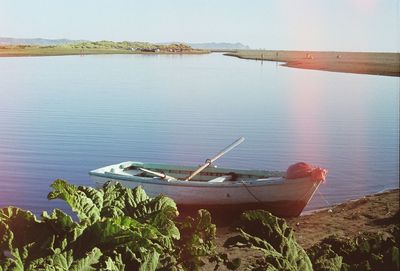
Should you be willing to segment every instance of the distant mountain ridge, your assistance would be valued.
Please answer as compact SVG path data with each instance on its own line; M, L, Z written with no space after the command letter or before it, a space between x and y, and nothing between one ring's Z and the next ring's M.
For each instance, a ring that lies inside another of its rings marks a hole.
M5 45L5 44L12 45L33 45L48 46L52 45L69 44L74 44L88 41L86 40L80 40L60 39L53 39L33 38L27 38L29 39L20 38L0 37L0 44Z
M237 42L238 43L217 42L211 42L207 43L184 43L195 49L199 49L218 50L246 50L250 49L250 47L241 43Z
M85 42L89 42L89 40L82 40L60 39L55 39L33 38L18 38L4 37L0 37L0 45L33 45L46 46L66 44L75 44ZM219 42L194 43L176 42L171 42L165 43L156 43L161 45L165 44L182 43L187 45L195 49L218 50L246 50L250 49L250 47L239 42L235 43Z

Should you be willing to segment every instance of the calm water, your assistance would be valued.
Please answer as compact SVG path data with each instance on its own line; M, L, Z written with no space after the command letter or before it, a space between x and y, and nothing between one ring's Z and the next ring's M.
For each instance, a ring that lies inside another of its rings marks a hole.
M92 169L126 160L197 165L243 135L247 141L216 162L218 166L285 170L293 162L304 161L327 168L330 172L327 181L310 204L307 209L325 206L324 198L332 204L389 188L399 187L399 78L303 70L281 67L272 62L247 61L215 54L197 56L152 56L128 55L0 58L0 207L11 205L29 209L38 214L42 210L57 208L68 210L61 201L47 201L46 196L54 179L63 178L75 184L92 185L87 172Z

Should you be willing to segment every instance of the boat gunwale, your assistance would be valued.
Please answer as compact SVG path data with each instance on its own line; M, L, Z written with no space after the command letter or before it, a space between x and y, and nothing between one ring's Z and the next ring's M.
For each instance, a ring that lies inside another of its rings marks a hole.
M152 178L148 177L128 176L122 175L115 173L101 173L90 171L88 175L99 177L113 181L119 181L117 180L126 181L142 184L163 185L171 186L190 187L218 188L243 188L243 186L250 187L258 187L280 185L278 186L287 185L295 185L298 183L309 181L309 182L313 182L310 176L294 179L287 179L283 177L272 177L269 179L257 180L257 179L246 181L242 180L240 181L236 181L216 182L214 183L206 181L193 181L171 180L164 180L158 177L154 177Z
M92 170L88 173L94 172L98 173L99 172L103 173L118 174L119 171L125 172L128 168L142 168L166 174L190 174L198 168L193 166L177 165L154 163L148 163L129 161L125 161L127 162L123 162L102 167ZM275 170L244 169L214 167L210 166L202 171L199 175L213 176L218 177L225 175L229 175L232 173L239 175L244 175L246 179L259 179L277 177L282 177L285 175L285 171ZM173 172L171 171L186 171L184 172ZM212 175L207 175L203 173L211 174ZM118 175L124 175L123 173Z

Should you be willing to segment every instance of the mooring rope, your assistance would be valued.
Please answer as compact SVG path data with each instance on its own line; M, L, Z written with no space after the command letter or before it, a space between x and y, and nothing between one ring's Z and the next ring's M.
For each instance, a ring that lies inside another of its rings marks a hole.
M318 189L317 192L322 199L327 205L327 207L330 207L331 205L329 202Z
M244 182L242 181L243 186L245 187L248 192L254 199L260 203L264 203L256 197L250 190Z

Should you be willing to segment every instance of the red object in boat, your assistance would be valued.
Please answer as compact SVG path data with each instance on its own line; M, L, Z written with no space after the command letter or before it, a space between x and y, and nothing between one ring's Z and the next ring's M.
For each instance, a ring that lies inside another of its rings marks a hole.
M288 167L286 174L286 178L289 179L303 178L304 177L311 176L313 181L318 181L322 180L324 183L327 174L327 170L322 168L311 165L304 162L299 162Z

